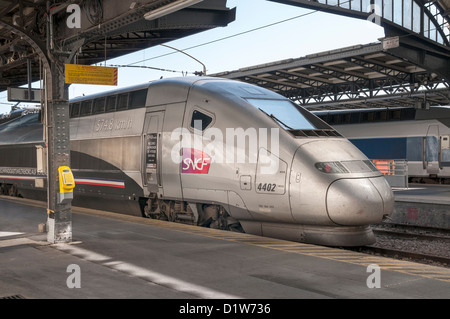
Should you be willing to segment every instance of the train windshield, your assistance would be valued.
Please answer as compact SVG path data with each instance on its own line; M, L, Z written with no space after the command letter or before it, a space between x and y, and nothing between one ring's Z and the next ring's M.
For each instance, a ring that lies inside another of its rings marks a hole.
M247 99L247 101L265 113L274 120L287 130L312 130L317 129L307 118L308 115L312 116L306 110L304 115L291 101L287 100L278 100L256 99Z

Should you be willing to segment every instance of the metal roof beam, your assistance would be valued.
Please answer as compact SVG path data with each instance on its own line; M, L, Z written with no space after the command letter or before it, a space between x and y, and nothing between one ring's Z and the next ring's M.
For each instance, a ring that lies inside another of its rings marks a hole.
M323 107L352 107L356 105L360 107L385 107L387 103L412 106L419 97L423 98L432 97L430 103L450 104L450 94L449 81L429 71L422 69L416 64L392 54L388 51L383 50L381 45L375 44L335 50L335 54L319 53L302 58L285 60L223 73L216 75L252 83L275 91L308 108L314 108L319 104ZM363 74L368 72L376 72L377 76Z
M300 83L310 87L316 87L326 85L332 85L333 83L334 82L328 80L309 75L302 73L301 74L293 72L288 72L284 70L278 70L280 71L270 72L270 73L277 77L288 80L288 84L292 83L293 86L295 86L295 83Z
M283 86L285 88L290 87L299 88L299 89L303 88L302 86L294 83L281 82L267 78L263 78L256 76L247 76L245 77L246 81L250 80L254 83L261 86L268 86L272 88L273 89L280 90L278 91L283 90Z
M324 64L312 64L308 66L309 69L317 71L325 75L327 75L341 80L345 82L352 82L360 80L366 80L369 78L361 74L354 72L349 71L345 69L340 69L336 67L330 66L324 66ZM358 69L363 67L357 66Z

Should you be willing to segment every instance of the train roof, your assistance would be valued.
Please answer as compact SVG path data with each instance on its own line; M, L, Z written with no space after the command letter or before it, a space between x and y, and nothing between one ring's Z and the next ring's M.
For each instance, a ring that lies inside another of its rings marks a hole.
M190 87L197 82L211 82L218 83L218 81L239 83L240 87L245 87L256 86L251 84L230 79L216 77L198 76L190 76L188 77L176 77L152 81L142 84L130 86L109 91L92 94L85 96L77 97L70 100L70 103L75 103L104 97L112 95L116 95L146 89L148 89L153 86L169 85L173 87ZM276 95L276 93L266 89L260 88L270 94ZM285 97L280 96L281 99Z
M77 97L70 99L70 103L75 103L98 98L119 94L147 89L151 86L154 85L168 84L169 83L181 86L190 86L194 83L203 80L208 79L212 79L219 80L219 78L207 77L192 77L176 77L151 81L144 83L106 91L92 94L84 96Z
M43 139L43 126L40 121L38 113L29 113L18 110L17 112L11 113L0 121L0 145L27 143L42 143ZM167 85L185 88L192 86L195 82L213 80L220 80L231 81L233 80L208 77L180 77L174 78L162 79L137 85L127 87L76 98L70 100L71 118L74 104L79 104L84 101L92 101L113 95L137 92L148 89L151 85ZM145 107L145 102L140 105L133 105L132 108L141 107ZM76 117L81 116L80 112Z
M282 99L286 98L274 92L250 84L228 79L209 77L182 77L180 78L170 78L100 93L71 99L69 103L70 117L74 118L99 114L142 108L151 105L159 105L162 100L159 94L150 95L150 100L147 100L148 91L152 86L158 93L160 88L165 91L167 88L176 89L180 89L184 98L192 86L197 83L208 91L220 92L218 94L228 95L230 94L244 98L250 97L255 98ZM39 113L34 114L23 114L17 118L11 119L4 123L0 124L0 145L4 144L27 143L42 143L43 137L43 126L39 119ZM127 96L127 101L124 106L118 101L121 95ZM167 99L177 99L177 94L171 95L165 95L164 101L168 103ZM112 107L108 104L109 96L114 101L111 105Z
M129 86L112 90L105 91L88 95L84 96L81 96L70 99L69 103L75 103L84 101L103 97L111 95L140 90L145 89L149 87L151 83L144 83L144 84Z

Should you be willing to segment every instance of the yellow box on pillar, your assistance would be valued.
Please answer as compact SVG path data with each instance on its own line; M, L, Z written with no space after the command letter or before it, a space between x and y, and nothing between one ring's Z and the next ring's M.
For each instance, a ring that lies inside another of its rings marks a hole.
M75 182L73 174L70 168L66 166L62 166L58 168L59 176L60 189L60 193L65 193L72 192L75 187Z
M62 204L66 204L70 203L73 199L73 190L75 187L75 180L72 172L70 168L66 166L62 166L58 168L59 180L60 189L59 198L59 203Z

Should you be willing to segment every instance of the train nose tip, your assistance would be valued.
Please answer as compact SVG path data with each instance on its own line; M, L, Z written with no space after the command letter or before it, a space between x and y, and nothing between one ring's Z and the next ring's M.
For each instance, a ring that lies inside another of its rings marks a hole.
M392 212L394 202L392 192L384 177L379 177L375 178L353 179L341 179L336 181L331 184L328 190L326 199L328 216L335 224L346 226L354 226L367 225L380 222L384 217Z

